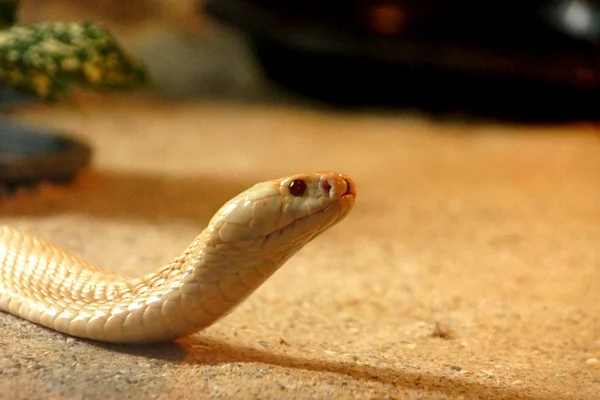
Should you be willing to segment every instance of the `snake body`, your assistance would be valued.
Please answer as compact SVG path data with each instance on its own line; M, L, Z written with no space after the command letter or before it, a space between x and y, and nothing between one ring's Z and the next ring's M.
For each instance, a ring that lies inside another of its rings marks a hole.
M230 200L213 216L208 225L178 257L157 271L140 278L127 278L99 269L43 240L0 224L0 309L30 321L72 336L113 343L147 343L171 341L197 332L224 317L240 304L292 256L310 241L345 217L353 207L356 194L354 183L349 177L338 173L327 172L296 175L259 183Z

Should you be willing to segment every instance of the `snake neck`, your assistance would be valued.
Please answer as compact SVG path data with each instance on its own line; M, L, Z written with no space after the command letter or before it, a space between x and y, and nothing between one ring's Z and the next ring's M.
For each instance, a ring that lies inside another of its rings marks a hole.
M129 309L138 307L157 310L146 314L144 324L164 327L153 332L145 332L146 338L135 337L136 342L170 340L189 335L209 326L230 313L251 294L283 264L296 251L269 251L253 241L232 244L223 242L215 231L207 227L188 247L181 255L156 272L129 282L130 287L134 288L131 295L122 299L120 307Z

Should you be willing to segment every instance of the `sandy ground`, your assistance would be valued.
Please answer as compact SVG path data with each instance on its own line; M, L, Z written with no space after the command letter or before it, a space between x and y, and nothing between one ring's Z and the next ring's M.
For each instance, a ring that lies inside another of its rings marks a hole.
M359 195L355 209L347 219L300 252L233 314L205 331L172 344L146 347L104 345L67 337L5 314L0 314L0 397L13 399L176 398L436 398L527 398L600 399L600 129L595 125L522 126L430 120L416 116L385 113L341 113L285 107L200 102L176 103L114 97L77 106L38 107L16 113L20 120L57 127L90 141L96 149L93 168L67 187L47 186L0 201L0 221L44 238L106 269L135 275L151 271L178 254L205 225L212 214L226 200L257 181L307 171L330 169L348 173L356 180Z

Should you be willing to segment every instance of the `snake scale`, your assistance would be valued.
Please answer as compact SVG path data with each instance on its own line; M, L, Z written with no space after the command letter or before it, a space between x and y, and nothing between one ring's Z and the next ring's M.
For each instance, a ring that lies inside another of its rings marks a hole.
M343 219L353 207L356 195L355 185L348 176L330 171L291 176L259 183L236 196L220 208L208 225L178 257L157 271L140 278L125 278L97 268L43 240L0 224L0 309L30 321L72 336L107 342L136 344L171 341L197 332L229 314L307 243Z

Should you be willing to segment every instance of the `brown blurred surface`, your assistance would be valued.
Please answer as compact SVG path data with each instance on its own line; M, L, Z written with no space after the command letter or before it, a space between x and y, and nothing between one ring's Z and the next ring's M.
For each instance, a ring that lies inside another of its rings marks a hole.
M357 206L346 220L300 252L234 313L210 329L172 345L145 347L105 346L68 338L8 315L0 314L0 398L19 398L301 398L598 398L600 386L600 131L595 125L521 126L432 120L404 114L340 113L288 107L202 102L178 103L128 97L93 97L72 106L37 107L15 113L20 120L63 129L91 142L96 149L94 167L70 187L47 187L0 202L0 221L42 237L102 267L130 274L152 271L182 251L224 201L257 181L304 171L330 169L351 174L358 186Z
M113 27L126 26L136 26L148 21L160 21L181 27L199 18L197 13L199 1L195 0L130 0L125 2L117 0L104 0L100 1L90 0L29 0L19 2L19 20L23 22L57 20L93 20L97 22L109 24Z

